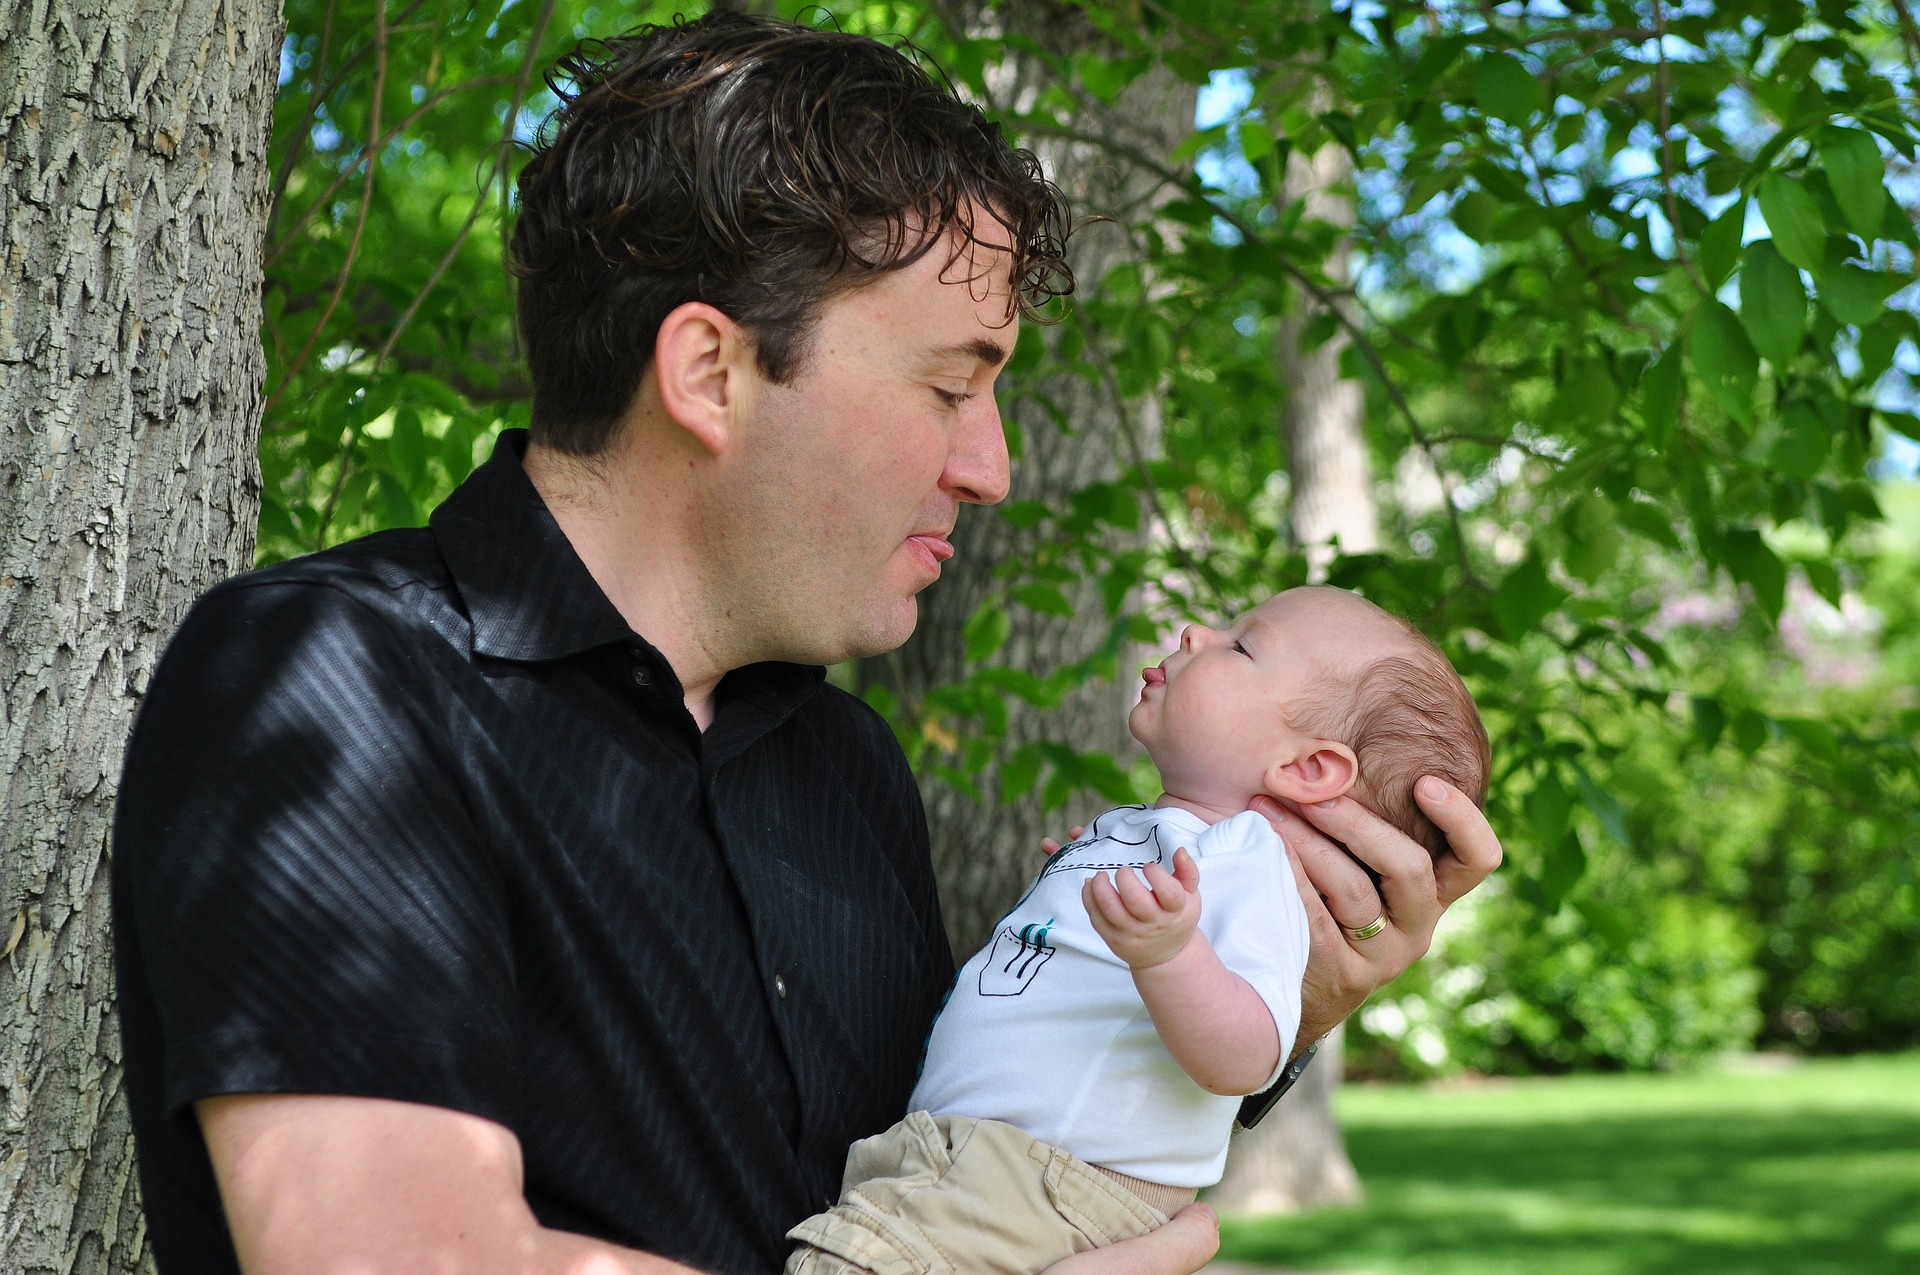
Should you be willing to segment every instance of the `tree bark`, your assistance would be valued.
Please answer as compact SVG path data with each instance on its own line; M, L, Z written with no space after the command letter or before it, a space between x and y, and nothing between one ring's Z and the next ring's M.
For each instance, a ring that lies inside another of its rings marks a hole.
M1275 354L1286 394L1282 409L1281 434L1290 476L1289 520L1295 542L1306 551L1317 578L1334 556L1333 541L1347 554L1377 549L1379 536L1370 460L1362 428L1363 393L1359 381L1341 377L1340 357L1352 342L1343 329L1313 350L1303 348L1304 329L1323 312L1319 305L1303 295L1300 306L1282 320ZM1355 208L1343 189L1351 174L1351 159L1343 148L1328 144L1308 159L1296 152L1290 156L1280 203L1305 199L1305 217L1350 229ZM1339 289L1349 284L1348 247L1343 238L1324 264L1325 276Z
M255 0L13 0L0 9L0 130L7 172L0 202L0 484L0 772L6 776L0 850L0 1267L9 1272L99 1272L150 1269L124 1091L111 965L107 858L112 809L125 738L162 644L197 594L251 562L260 491L256 453L264 364L259 338L263 232L268 200L267 144L282 28L278 5Z
M947 924L959 958L969 956L1039 868L1039 840L1099 811L1098 796L1077 793L1065 811L1045 812L1037 792L1005 805L979 801L936 777L922 780ZM1014 464L1011 500L1039 500L1057 508L1066 496L1094 482L1113 479L1128 464L1134 447L1156 455L1160 404L1151 396L1120 402L1102 385L1074 376L1048 376L1010 387L1003 399L1024 440L1024 453ZM989 510L966 510L955 532L956 553L937 584L922 594L920 622L912 640L897 652L864 663L860 678L885 685L909 705L919 704L928 691L961 680L965 622L995 585L996 569L1030 551L1039 532L1017 530ZM1113 214L1116 221L1086 226L1072 238L1070 259L1084 297L1110 268L1135 256L1126 229L1163 196L1164 184L1096 145L1040 137L1028 140L1081 219L1093 211ZM1077 130L1163 156L1192 131L1197 90L1157 65L1106 106L1091 102L1074 122ZM1068 742L1078 749L1124 755L1135 748L1125 727L1132 688L1101 680L1079 688L1050 711L1012 701L1005 748L1043 739ZM1010 607L1014 629L998 661L1044 675L1096 651L1107 639L1111 625L1094 581L1065 590L1075 613L1066 619ZM988 17L1060 54L1090 47L1096 35L1078 10L1042 0L1000 6ZM1043 90L1051 73L1039 60L1016 52L989 73L995 105L1020 108ZM1042 396L1061 409L1061 422L1037 405Z
M1350 341L1342 331L1313 351L1301 348L1304 330L1322 311L1304 296L1301 305L1281 323L1275 356L1287 395L1282 407L1281 435L1290 475L1289 518L1294 542L1306 552L1314 578L1323 578L1336 552L1357 553L1378 547L1378 525L1367 446L1362 429L1362 386L1340 376L1339 357ZM1359 1200L1362 1191L1331 1105L1340 1078L1343 1029L1329 1035L1297 1084L1257 1128L1235 1138L1225 1178L1207 1197L1221 1207L1249 1212L1277 1212ZM1304 198L1307 217L1351 228L1355 209L1343 188L1350 176L1350 160L1344 149L1329 144L1310 158L1291 154L1280 200L1282 207ZM1339 287L1348 283L1347 244L1340 241L1325 264L1325 275Z

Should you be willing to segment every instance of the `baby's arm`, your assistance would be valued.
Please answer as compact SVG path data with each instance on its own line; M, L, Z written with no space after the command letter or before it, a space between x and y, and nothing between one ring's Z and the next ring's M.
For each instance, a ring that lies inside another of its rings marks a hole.
M1096 872L1082 889L1091 924L1118 957L1126 961L1162 1041L1185 1072L1210 1093L1239 1095L1255 1091L1270 1078L1279 1062L1280 1035L1270 1010L1251 985L1226 967L1197 926L1201 907L1198 868L1184 847L1175 853L1172 875L1156 863L1145 866L1146 885L1131 869L1122 869L1112 877Z

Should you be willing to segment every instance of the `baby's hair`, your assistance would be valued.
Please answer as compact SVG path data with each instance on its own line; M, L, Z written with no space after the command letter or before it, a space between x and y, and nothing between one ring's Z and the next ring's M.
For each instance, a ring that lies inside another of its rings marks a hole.
M1444 779L1483 808L1491 769L1490 741L1476 706L1462 679L1432 640L1408 621L1365 603L1406 638L1399 651L1375 659L1336 679L1299 710L1296 727L1346 743L1357 754L1358 776L1349 794L1437 855L1448 847L1444 833L1422 812L1413 798L1413 783L1428 774Z

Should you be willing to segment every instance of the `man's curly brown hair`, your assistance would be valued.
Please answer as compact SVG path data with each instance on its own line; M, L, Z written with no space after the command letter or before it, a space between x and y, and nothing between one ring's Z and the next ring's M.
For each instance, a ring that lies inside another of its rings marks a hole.
M1010 250L1015 307L1025 314L1073 287L1063 254L1070 227L1064 201L1031 152L1013 147L979 109L960 100L918 53L859 36L717 10L697 20L643 26L613 39L587 42L559 61L546 80L563 104L546 123L518 180L519 212L510 261L519 280L518 319L534 387L532 426L535 439L567 454L594 456L611 441L650 363L659 326L669 311L692 300L711 304L741 325L754 344L757 366L772 382L786 383L803 367L813 323L823 302L958 240L954 260L973 241Z

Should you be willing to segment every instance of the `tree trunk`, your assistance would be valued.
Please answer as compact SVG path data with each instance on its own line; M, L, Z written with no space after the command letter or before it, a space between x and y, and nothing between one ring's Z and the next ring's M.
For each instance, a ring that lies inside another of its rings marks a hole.
M1299 306L1282 320L1276 352L1279 370L1287 391L1282 410L1281 434L1290 474L1289 518L1295 543L1305 549L1318 578L1334 556L1333 541L1347 554L1377 549L1379 536L1369 454L1361 426L1363 402L1361 383L1341 377L1340 358L1351 342L1343 329L1311 351L1301 347L1305 328L1322 313L1322 307L1303 295ZM1343 148L1328 144L1309 160L1295 152L1289 159L1281 204L1305 199L1305 217L1348 228L1354 224L1354 206L1343 188L1351 174L1351 159ZM1345 240L1337 244L1324 267L1326 278L1338 289L1350 283Z
M0 453L0 770L7 777L0 846L0 1261L6 1272L114 1272L149 1268L125 1098L112 982L107 859L112 808L125 738L162 644L192 600L216 580L250 565L260 495L256 454L264 363L260 345L261 240L268 200L267 140L282 29L279 6L248 0L13 0L0 18L0 130L7 168L0 213L0 420L8 422Z
M1066 824L1097 814L1099 797L1078 793L1064 810L1045 812L1037 792L1005 805L976 800L949 783L929 776L922 781L945 914L958 958L970 955L1038 869L1042 835L1064 836ZM1066 496L1094 482L1113 479L1129 462L1134 447L1156 454L1160 404L1150 396L1118 403L1105 386L1072 376L1049 376L1014 386L1002 397L1024 440L1024 452L1015 462L1010 500L1038 500L1059 508ZM860 677L889 687L909 706L962 677L963 626L995 585L996 569L1028 552L1039 532L1017 530L991 511L974 509L963 514L954 536L957 552L937 584L921 595L921 619L912 641L895 653L864 662ZM1126 229L1160 198L1165 186L1098 146L1039 137L1028 140L1080 218L1094 211L1115 214L1116 222L1088 226L1073 236L1070 258L1083 296L1096 288L1107 270L1134 256ZM1164 156L1192 131L1197 89L1157 66L1122 92L1111 106L1090 105L1074 122L1078 130ZM1006 748L1045 739L1122 756L1135 748L1124 726L1133 687L1098 681L1081 687L1050 711L1011 701ZM1010 607L1013 630L998 660L1043 676L1093 653L1107 640L1111 626L1096 584L1085 581L1065 590L1075 613L1066 619ZM1061 54L1090 46L1096 35L1076 9L1040 0L1000 6L987 16ZM990 72L995 105L1021 107L1044 89L1050 72L1037 59L1015 53ZM1041 396L1059 407L1065 427L1037 404Z
M1321 311L1306 297L1282 322L1275 356L1287 391L1280 429L1290 477L1289 519L1295 543L1305 550L1315 579L1323 577L1336 552L1362 553L1378 546L1378 526L1367 446L1362 430L1362 386L1340 376L1339 357L1350 341L1342 331L1314 350L1302 350L1302 332ZM1297 1084L1259 1126L1235 1139L1225 1179L1207 1197L1223 1208L1269 1213L1358 1200L1362 1192L1331 1105L1341 1072L1342 1029L1329 1035ZM1346 151L1329 144L1308 160L1296 153L1290 157L1280 204L1306 199L1305 216L1345 227L1353 225L1354 208L1343 188L1351 173ZM1347 249L1343 240L1331 253L1324 272L1337 287L1348 282Z

